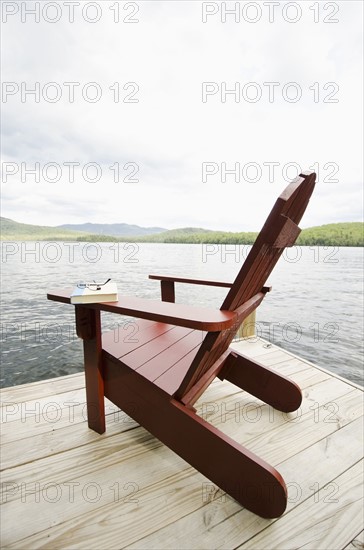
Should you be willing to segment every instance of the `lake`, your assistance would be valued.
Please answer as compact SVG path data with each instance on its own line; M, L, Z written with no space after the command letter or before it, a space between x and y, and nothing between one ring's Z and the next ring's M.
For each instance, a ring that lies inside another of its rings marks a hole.
M1 385L5 387L74 373L82 370L82 342L75 335L73 307L46 300L46 290L58 287L71 287L81 280L102 282L110 277L118 284L119 293L154 299L160 299L159 281L148 280L148 274L169 274L196 278L232 281L250 249L249 245L218 245L105 243L16 242L3 242L1 246L2 260L2 321L1 325L2 351ZM272 292L268 294L257 312L257 334L265 339L314 363L359 384L363 384L363 287L362 278L363 248L313 247L295 247L286 250L268 281L273 287ZM219 308L227 289L176 284L176 302ZM112 314L102 314L107 328L117 327L127 335L135 329L128 318L121 318Z

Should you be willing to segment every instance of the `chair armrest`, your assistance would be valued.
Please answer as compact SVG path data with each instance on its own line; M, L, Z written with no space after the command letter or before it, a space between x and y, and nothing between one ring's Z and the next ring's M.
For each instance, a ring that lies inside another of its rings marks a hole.
M158 280L161 282L161 297L162 301L167 302L175 302L175 282L182 283L202 285L211 286L231 288L234 284L232 283L218 281L206 280L168 276L156 275L149 275L149 279ZM265 293L270 291L272 287L268 287L264 286L261 291Z
M227 329L233 326L237 319L237 314L232 311L228 311L197 307L141 298L125 296L119 296L119 302L87 304L80 304L75 306L99 311L103 311L165 323L203 331L210 331L215 332ZM55 301L70 304L70 296L73 289L56 289L47 293L47 299Z
M232 283L196 279L176 277L169 276L149 275L149 279L160 280L161 290L161 297L162 301L167 302L175 302L175 282L182 283L202 285L224 287L230 288L232 285Z
M188 278L184 278L171 276L149 275L149 279L151 279L163 281L183 283L201 285L211 286L224 287L230 288L233 283L217 281L208 280L204 280Z

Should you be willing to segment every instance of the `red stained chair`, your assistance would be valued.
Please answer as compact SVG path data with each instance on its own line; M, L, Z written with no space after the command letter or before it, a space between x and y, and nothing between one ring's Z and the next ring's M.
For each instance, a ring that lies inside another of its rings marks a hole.
M306 208L315 185L316 173L303 173L287 186L276 202L234 282L227 283L150 275L161 282L162 302L120 295L118 302L75 306L77 335L83 340L89 427L101 434L105 431L104 395L110 400L218 486L254 513L266 518L279 517L286 509L287 495L285 483L277 470L198 416L193 406L195 402L216 377L227 380L276 408L287 413L300 407L302 397L299 387L292 381L235 351L229 347L241 323L261 302L270 288L264 285L285 247L293 245L300 232L298 225ZM193 307L174 303L174 282L220 286L230 288L220 310ZM100 311L106 311L138 318L138 333L129 341L115 342L114 333L101 333ZM70 290L56 290L48 293L48 299L70 304Z

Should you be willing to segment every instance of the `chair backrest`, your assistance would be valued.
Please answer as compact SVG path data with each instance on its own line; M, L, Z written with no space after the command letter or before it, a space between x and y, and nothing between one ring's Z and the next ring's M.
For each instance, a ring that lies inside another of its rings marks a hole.
M236 311L238 315L238 321L234 328L219 332L211 332L206 335L176 394L177 398L182 399L189 391L214 364L228 348L247 313L242 314L238 311L249 300L258 293L262 291L263 287L285 248L294 244L301 230L298 225L306 209L315 185L316 174L306 172L301 174L289 184L277 200L227 295L221 307L224 310Z

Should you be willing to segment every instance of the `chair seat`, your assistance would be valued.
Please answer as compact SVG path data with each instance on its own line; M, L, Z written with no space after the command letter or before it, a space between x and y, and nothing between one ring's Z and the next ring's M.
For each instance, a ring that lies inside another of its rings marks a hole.
M170 395L176 392L202 343L206 333L204 332L172 325L139 319L122 325L116 330L108 332L102 334L102 345L104 352L123 363L130 368L134 370Z

